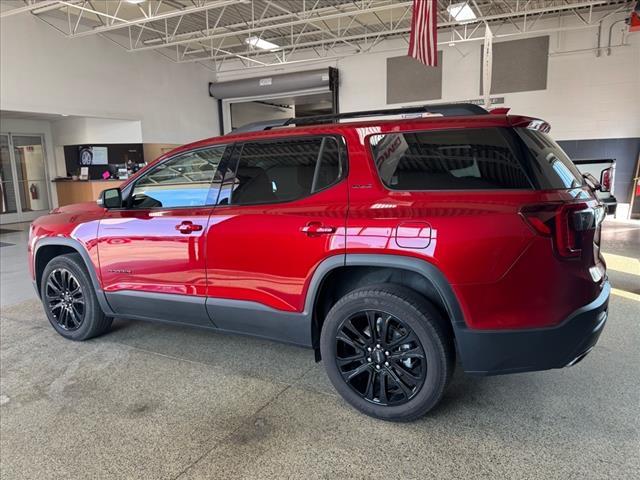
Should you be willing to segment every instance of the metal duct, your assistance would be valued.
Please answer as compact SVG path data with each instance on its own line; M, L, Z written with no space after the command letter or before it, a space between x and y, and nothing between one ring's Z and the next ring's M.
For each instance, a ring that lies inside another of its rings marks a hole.
M316 89L325 87L329 90L330 84L330 69L326 68L322 69L258 77L217 83L209 83L209 95L218 99L238 98L276 94L305 90Z

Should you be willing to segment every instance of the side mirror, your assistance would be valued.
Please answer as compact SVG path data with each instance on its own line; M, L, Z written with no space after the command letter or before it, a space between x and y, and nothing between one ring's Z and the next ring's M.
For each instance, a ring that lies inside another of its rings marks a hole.
M117 208L122 208L122 194L120 188L111 188L102 191L97 201L98 205L108 209Z
M601 190L602 188L601 184L592 174L588 173L583 173L583 176L587 182L590 187L594 190Z

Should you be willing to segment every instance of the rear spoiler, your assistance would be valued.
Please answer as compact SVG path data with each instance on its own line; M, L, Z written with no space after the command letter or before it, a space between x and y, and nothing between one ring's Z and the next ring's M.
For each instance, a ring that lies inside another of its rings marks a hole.
M549 123L541 119L531 117L521 116L509 116L509 120L512 127L525 128L542 132L547 133L552 129Z

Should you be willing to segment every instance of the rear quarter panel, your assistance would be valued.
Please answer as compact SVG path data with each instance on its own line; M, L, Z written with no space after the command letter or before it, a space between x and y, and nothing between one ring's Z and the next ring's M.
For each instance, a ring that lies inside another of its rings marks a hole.
M372 132L367 130L350 143L349 208L346 242L347 253L376 253L402 255L419 258L434 265L443 273L455 292L469 327L487 329L531 328L549 326L558 323L577 308L591 301L597 294L584 263L579 260L573 262L561 261L554 256L551 238L537 236L518 214L523 205L572 199L568 193L554 191L518 190L396 191L388 189L380 182L366 139ZM431 240L425 248L401 247L396 240L399 224L418 221L431 226Z

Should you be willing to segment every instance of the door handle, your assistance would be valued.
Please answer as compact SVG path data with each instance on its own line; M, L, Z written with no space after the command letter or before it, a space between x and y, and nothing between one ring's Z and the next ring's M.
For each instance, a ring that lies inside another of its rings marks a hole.
M335 233L337 227L331 226L326 226L319 222L310 222L299 230L309 236L315 236L325 234L330 234Z
M196 231L200 231L203 229L202 225L194 224L190 221L184 221L174 227L181 233L184 234L189 234Z

